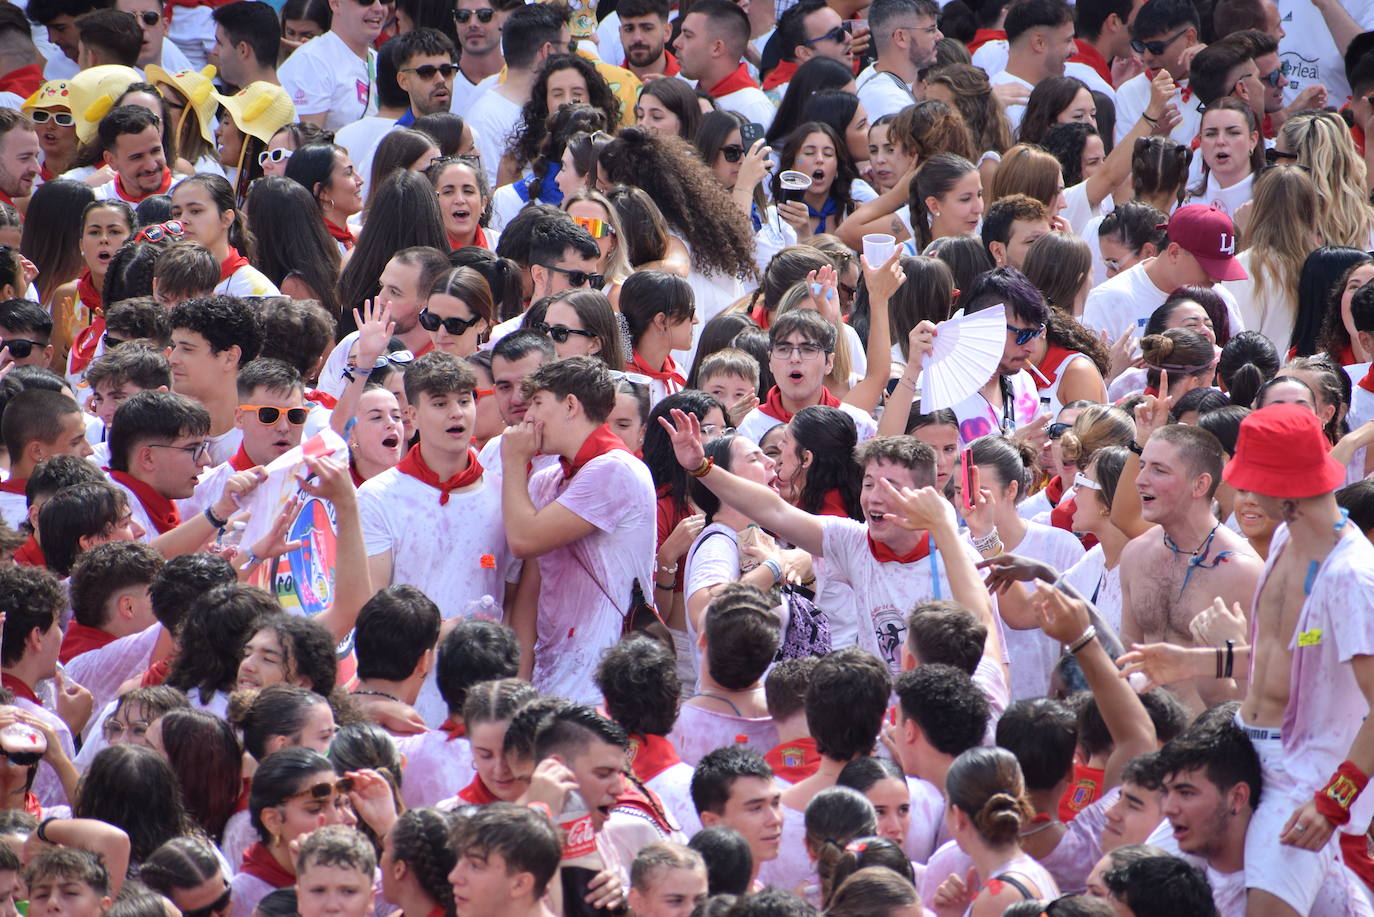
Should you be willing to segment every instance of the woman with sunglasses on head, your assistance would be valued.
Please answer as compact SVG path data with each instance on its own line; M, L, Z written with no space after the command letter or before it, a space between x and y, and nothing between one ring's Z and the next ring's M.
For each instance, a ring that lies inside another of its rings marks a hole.
M796 244L796 230L779 216L775 206L769 202L763 185L771 167L772 148L760 139L747 151L743 145L742 130L749 122L742 114L725 110L705 114L693 141L703 161L708 164L717 180L730 193L735 205L747 215L755 234L755 262L760 271L764 270L774 255L786 246Z
M79 145L75 127L75 119L71 111L68 85L66 80L49 80L42 85L35 95L24 101L21 110L36 126L42 158L40 177L44 183L52 181L69 169L75 160Z
M595 290L583 289L571 289L555 295L547 300L543 315L537 323L526 326L552 337L557 358L582 355L597 357L613 370L623 370L624 360L620 328L616 315L605 295Z
M430 333L435 348L459 358L465 358L476 352L494 322L494 309L490 291L485 279L475 270L465 267L452 269L438 278L429 292L425 308L420 312L418 320L422 327Z
M280 86L258 80L231 96L215 94L215 98L228 116L220 119L216 137L219 160L234 187L236 200L242 205L253 182L264 175L264 159L268 144L277 132L289 125L296 115L289 96Z
M693 329L697 322L691 288L683 278L660 271L639 271L629 277L621 289L620 308L628 326L632 349L627 369L650 378L649 388L651 407L668 395L682 390L686 383L683 373L671 355L674 350L691 350Z
M254 264L282 293L295 299L313 299L318 301L337 319L341 311L337 291L341 261L338 246L325 229L312 198L304 186L283 177L265 176L253 183L244 207L256 240Z
M104 287L105 276L114 254L134 232L135 222L133 210L126 202L116 201L94 201L84 207L80 217L81 233L78 245L86 268L77 280L61 285L53 294L53 330L50 342L54 347L54 360L69 373L81 371L94 355L95 347L103 333ZM96 326L97 330L82 336L86 329ZM69 348L74 362L67 360Z
M328 232L336 241L342 254L352 249L356 241L347 226L348 218L362 210L361 188L363 183L346 151L331 143L312 143L294 151L287 163L284 176L298 182L308 190L319 206L321 217Z
M172 902L184 917L227 917L232 895L221 861L211 846L202 841L188 837L177 837L169 840L150 853L144 860L139 873L139 881Z
M1121 629L1122 601L1119 564L1122 551L1129 537L1111 521L1112 507L1121 473L1129 453L1124 446L1109 446L1097 450L1073 479L1075 509L1070 523L1073 531L1093 538L1097 542L1074 565L1063 571L1064 579L1089 600L1116 632Z
M562 192L564 203L574 194L583 190L601 190L604 184L599 173L597 162L601 150L613 139L612 135L600 129L594 129L588 124L586 128L568 135L561 154L561 165L553 179L557 187ZM580 122L586 118L579 117Z
M281 292L265 275L251 264L248 256L253 253L255 241L238 212L233 190L228 181L221 176L201 173L184 179L172 190L173 218L182 224L185 239L196 242L206 247L220 264L220 281L214 288L214 293L235 296L277 296Z
M487 225L491 218L493 201L485 172L475 156L463 155L435 160L425 171L437 196L449 251L471 246L494 251L499 240L499 233Z
M496 189L492 196L494 220L499 227L504 227L530 202L559 205L572 192L596 185L594 150L605 143L607 119L602 109L581 102L562 104L548 115L544 133L535 154L528 164L528 170L511 182ZM579 139L579 149L575 151L569 147L574 137ZM599 140L588 143L583 138L594 134Z

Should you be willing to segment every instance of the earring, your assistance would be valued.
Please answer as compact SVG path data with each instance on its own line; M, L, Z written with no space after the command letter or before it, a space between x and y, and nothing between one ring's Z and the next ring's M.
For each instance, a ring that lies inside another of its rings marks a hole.
M933 217L937 218L941 215L939 211L933 211L932 214Z

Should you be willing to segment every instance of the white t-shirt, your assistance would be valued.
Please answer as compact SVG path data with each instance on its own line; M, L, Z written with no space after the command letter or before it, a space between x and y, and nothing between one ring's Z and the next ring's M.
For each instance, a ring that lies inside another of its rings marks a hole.
M395 118L372 115L358 120L346 125L338 130L335 136L335 143L347 150L356 172L363 181L362 193L365 200L370 193L370 184L372 164L377 147L385 136L398 127Z
M1009 399L1005 398L1002 410L998 410L978 391L951 407L959 422L960 440L965 445L982 436L1000 432L1008 432L1032 422L1039 414L1039 394L1033 377L1024 368L1013 375L1004 377L1010 385L1011 395Z
M1257 289L1256 272L1252 267L1254 249L1247 249L1236 256L1249 275L1245 280L1228 281L1218 285L1231 294L1239 305L1245 328L1260 332L1270 339L1281 354L1287 352L1296 321L1297 309L1296 288L1283 288L1270 273L1262 291Z
M1151 84L1147 74L1141 73L1122 84L1116 91L1116 114L1115 141L1119 144L1141 118L1151 98ZM1189 145L1199 133L1202 113L1200 101L1190 92L1188 101L1184 101L1183 94L1188 82L1186 78L1180 81L1172 100L1181 116L1181 121L1169 135L1180 144Z
M1062 570L1065 581L1071 585L1097 608L1101 616L1119 636L1121 627L1122 607L1122 597L1120 581L1120 564L1107 570L1104 551L1099 543L1089 550L1067 570Z
M134 207L143 199L129 199L120 191L120 183L116 180L111 180L92 188L96 200L122 200ZM170 173L171 180L165 193L169 193L185 176L174 172ZM65 173L62 177L68 177Z
M716 102L721 109L736 112L746 117L749 121L758 123L766 129L770 126L776 111L774 104L760 88L747 86L733 92L717 97Z
M449 499L441 504L440 491L398 468L391 468L362 484L358 499L366 550L370 557L391 552L392 583L413 585L436 601L445 620L465 613L471 604L491 595L498 607L504 603L505 584L517 581L521 564L511 553L505 537L499 482L495 484L484 473L477 483L449 493ZM389 585L377 582L377 589Z
M1037 628L1022 630L1006 627L1002 633L1011 663L1011 695L1013 700L1045 696L1049 692L1050 675L1061 654L1061 645ZM1012 552L1041 561L1060 571L1067 570L1084 555L1084 548L1073 534L1064 530L1028 520L1026 535Z
M695 767L705 755L716 749L734 744L738 737L744 737L744 743L764 755L778 744L777 728L770 717L744 717L690 705L682 705L673 729L668 736L683 761Z
M878 71L875 64L864 69L856 79L859 97L871 123L886 115L895 114L915 101L908 85L898 76L888 71Z
M535 472L529 483L529 494L537 510L555 501L596 527L591 534L538 557L541 578L532 681L542 694L559 695L584 704L600 700L590 677L603 651L619 640L630 605L633 580L638 579L647 599L652 589L656 539L656 496L649 468L627 451L613 450L590 460L566 483L560 465Z
M495 188L500 162L512 133L520 124L521 106L511 101L494 89L495 83L493 79L492 88L482 93L467 112L462 112L465 122L478 131L477 148L490 185Z
M1279 42L1280 59L1289 82L1285 92L1285 104L1291 103L1301 91L1314 84L1325 85L1328 91L1328 103L1339 108L1351 93L1346 77L1342 56L1321 13L1310 0L1276 0L1284 36ZM1340 5L1355 21L1361 30L1374 29L1374 5L1367 0L1344 0Z
M394 742L405 762L402 798L408 808L433 806L467 786L476 774L469 743L466 738L452 738L444 731L432 730L418 735L395 737Z
M258 269L249 264L240 266L229 277L215 286L213 293L239 297L263 297L280 295L279 289Z
M460 68L455 74L451 96L450 111L461 115L486 91L485 80L474 83L469 80Z
M14 493L7 491L0 491L0 516L14 531L19 531L21 525L27 521L28 517L27 496L22 492Z
M358 57L336 33L329 31L307 42L291 54L277 71L281 84L290 95L299 116L325 114L324 128L336 131L375 111L377 104L371 89L376 69L376 51L369 49L366 59Z
M1229 186L1223 188L1209 170L1201 195L1191 196L1184 200L1184 205L1197 204L1210 205L1233 217L1243 205L1251 199L1254 173L1249 173L1240 180Z
M699 534L688 553L683 574L683 595L685 603L698 591L717 585L737 581L741 574L738 547L738 535L733 529L718 523L712 523ZM704 665L698 643L698 631L688 614L686 627L696 672L703 672ZM690 686L694 693L697 686Z
M163 629L161 624L156 623L141 631L119 638L103 646L75 656L64 665L64 675L89 690L94 698L93 711L100 710L115 697L119 687L126 680L146 670L151 663L152 651ZM87 734L96 718L90 717Z
M1009 56L1009 43L1004 39L993 39L982 44L972 56L972 63L991 75L1005 69ZM1115 88L1109 83L1090 65L1076 61L1069 61L1065 63L1064 75L1080 79L1092 90L1104 93L1110 98L1115 98Z
M757 444L763 435L783 422L757 408L748 414L739 426L737 432ZM863 441L876 435L877 424L873 417L861 409L843 402L837 408L854 419L858 433L858 441Z
M1167 298L1171 291L1161 290L1150 278L1146 269L1153 259L1141 262L1105 281L1089 292L1080 322L1094 331L1106 331L1113 342L1129 329L1135 334L1141 334L1150 316ZM1211 288L1226 303L1233 336L1246 328L1243 317L1234 297L1220 282Z
M1033 84L1003 69L997 72L990 78L990 82L993 87L1012 84L1021 86L1032 92L1035 88ZM1026 109L1025 104L1014 104L1006 107L1005 112L1009 122L1014 132L1018 131Z

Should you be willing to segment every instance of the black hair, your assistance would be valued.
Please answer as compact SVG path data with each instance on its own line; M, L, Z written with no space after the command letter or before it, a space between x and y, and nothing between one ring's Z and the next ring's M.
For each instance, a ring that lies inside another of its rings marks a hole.
M116 410L109 429L107 440L110 452L109 465L112 470L128 472L134 450L149 441L167 443L184 436L207 436L210 429L210 416L201 404L183 395L155 390L146 390L137 393L122 403Z
M1274 344L1267 336L1255 331L1243 331L1231 338L1223 348L1216 365L1217 373L1230 394L1232 403L1248 407L1253 404L1263 386L1277 374L1280 364L1280 358Z
M936 664L924 664L899 676L895 686L903 716L915 721L931 746L941 753L953 756L981 744L985 734L990 713L986 698L968 674L951 666Z
M722 813L730 798L734 782L741 777L751 777L772 781L774 773L761 753L743 744L731 744L714 750L703 756L696 766L690 788L693 804L697 812Z
M472 618L459 621L440 642L435 682L451 714L461 713L470 688L480 682L513 677L518 673L520 648L513 631L497 622L481 618Z
M920 664L933 663L947 664L972 675L981 661L986 643L987 630L967 608L952 600L936 600L922 603L916 606L907 618L907 642L913 655Z
M518 8L512 12L501 32L501 50L508 67L523 70L531 67L540 49L547 43L557 43L563 29L568 24L568 10L566 6L550 4L535 4Z
M1027 786L1030 790L1050 790L1066 779L1071 770L1078 739L1076 717L1064 704L1051 698L1043 697L1016 701L1005 710L996 727L996 744L1016 754Z
M309 288L337 321L342 313L337 292L340 258L337 244L328 234L316 199L306 185L286 177L272 176L255 179L247 195L245 206L258 241L254 265L278 287L293 273Z
M235 692L232 697L229 712L230 722L242 733L244 748L256 761L266 757L268 741L278 735L292 740L292 744L298 744L310 710L329 701L313 691L285 682L281 682L260 690L253 689Z
M65 606L63 591L56 577L46 569L39 567L14 566L0 570L0 607L5 608L7 616L6 625L0 638L0 663L10 668L24 659L27 640L35 629L46 632L50 629Z
M248 44L254 58L260 66L274 66L277 60L280 43L281 26L276 12L270 5L262 6L250 0L236 0L212 10L212 17L215 23L223 28L230 45L235 47L242 42Z
M1019 270L1003 265L985 273L976 278L970 290L964 291L961 301L966 312L971 313L999 304L1007 305L1008 315L1036 324L1044 323L1048 316L1048 308L1039 292Z
M46 338L51 335L53 324L52 316L37 303L30 300L17 298L0 302L0 327L10 331L29 332Z
M38 516L38 540L48 567L62 576L67 576L81 551L80 538L106 535L130 512L124 492L106 481L98 481L67 486L54 493L41 509Z
M805 703L808 730L815 740L819 754L835 760L845 761L871 754L881 728L891 690L891 678L886 665L870 652L856 647L846 647L824 656L812 671Z
M1130 28L1131 38L1139 40L1149 40L1189 26L1200 30L1200 19L1197 9L1192 0L1152 0L1146 6L1150 7L1148 11L1142 6Z
M725 408L717 399L700 391L691 388L664 397L651 410L642 449L643 459L649 469L656 487L668 486L669 494L679 509L687 510L691 477L676 459L669 435L657 421L661 418L670 418L670 411L677 410L694 415L700 422L714 408L719 408L724 416Z
M113 149L119 136L130 134L139 134L151 127L156 128L161 132L162 122L160 116L141 106L133 105L119 105L110 110L99 122L97 129L97 135L101 149L108 151Z
M857 428L852 417L837 408L814 405L798 410L789 425L799 459L804 450L812 453L812 463L806 470L806 478L797 505L808 513L818 513L830 492L838 491L849 517L856 520L864 518L859 497L863 475L853 456L858 441Z
M1215 917L1217 911L1207 879L1200 868L1173 856L1149 856L1120 867L1109 869L1103 875L1103 881L1111 896L1125 905L1132 914L1169 914L1173 917Z
M216 692L229 692L235 684L244 646L255 631L255 622L265 614L281 613L274 596L264 590L235 582L214 588L195 598L177 635L180 648L164 683L189 693L198 687L201 703L208 703Z
M314 750L302 747L289 747L268 755L260 761L251 782L248 809L251 822L262 843L269 844L274 840L260 817L263 810L281 805L300 790L303 778L326 772L332 775L335 769L329 760Z
M411 676L425 653L433 648L440 635L441 616L437 605L417 587L404 584L393 584L378 591L363 606L358 615L354 633L359 678L403 681Z
M232 566L226 559L218 555L206 553L194 553L176 556L166 562L149 588L149 597L154 615L170 635L176 635L194 599L205 594L215 587L236 582L237 578Z
M748 843L737 830L721 825L701 829L692 836L688 844L689 848L698 852L706 863L709 895L745 895L749 890L753 866L752 856Z
M841 62L830 57L818 56L801 64L793 74L772 121L765 135L768 144L775 147L803 121L802 113L807 101L813 94L824 90L841 89L854 80L854 74Z
M203 336L215 355L236 346L240 349L238 366L242 367L257 357L260 346L260 335L254 311L243 299L231 296L216 295L184 301L172 309L169 317L172 330L185 329Z
M681 683L677 673L677 660L661 642L649 636L631 633L603 652L594 677L594 682L603 696L608 714L632 736L668 735L676 721L681 690Z
M100 629L110 624L107 603L118 592L137 586L148 586L153 582L162 565L162 556L149 546L140 542L117 541L97 545L77 558L72 567L69 588L74 619L83 626Z
M416 808L405 812L398 817L391 830L392 856L395 861L405 863L422 891L432 899L443 911L444 917L455 917L453 890L447 879L457 860L457 852L448 840L453 824L451 818L445 813L433 808Z
M129 744L117 744L101 749L82 778L72 809L72 817L98 819L121 829L129 836L131 861L139 862L172 837L194 834L194 823L185 808L176 775L167 760L151 747ZM138 786L142 792L130 793L126 789Z
M17 393L8 400L0 417L0 435L13 463L23 462L23 452L30 443L55 444L63 432L63 419L82 409L71 397L63 393L38 389L27 389Z
M1374 529L1374 480L1366 479L1347 485L1336 492L1337 504L1349 512L1349 517L1363 533Z

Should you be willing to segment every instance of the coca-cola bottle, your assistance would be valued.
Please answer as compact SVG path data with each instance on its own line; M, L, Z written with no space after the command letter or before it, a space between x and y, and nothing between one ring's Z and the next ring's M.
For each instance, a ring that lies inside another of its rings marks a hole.
M560 882L563 894L563 908L561 913L566 917L604 917L611 912L595 908L585 901L591 881L606 867L597 849L595 830L591 814L582 796L575 790L569 790L562 810L556 821L563 834L563 848L560 866Z

